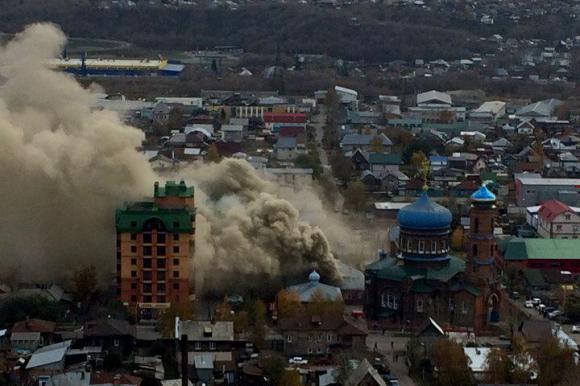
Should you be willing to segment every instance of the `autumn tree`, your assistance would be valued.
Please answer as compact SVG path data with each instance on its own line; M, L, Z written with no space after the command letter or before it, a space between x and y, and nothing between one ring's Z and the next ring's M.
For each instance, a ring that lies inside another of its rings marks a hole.
M210 144L207 151L206 160L210 162L218 162L222 159L217 148L216 144Z
M233 319L233 312L229 302L227 298L227 296L225 296L222 302L217 306L214 317L215 317L215 320L220 321L229 321Z
M552 386L556 385L562 381L565 374L573 370L575 366L573 351L566 347L562 347L558 338L549 335L541 344L536 355L536 359L539 371L538 380L538 386Z
M323 293L318 288L313 294L311 298L309 303L306 304L306 313L309 315L316 315L331 314L338 315L344 313L344 302L340 299L327 299Z
M301 302L298 293L293 291L289 291L282 289L277 296L277 300L278 314L280 318L294 317L303 313L305 309L303 304Z
M422 175L421 176L425 164L429 162L428 161L426 155L422 151L418 151L418 152L413 153L410 160L410 164L412 167L415 174L415 175L419 175L423 178L427 177Z
M283 373L278 384L278 386L302 386L303 384L302 385L300 374L298 370L294 369L286 369Z
M454 117L454 112L450 110L444 110L439 113L439 122L442 123L451 123Z
M485 379L486 383L492 384L503 383L509 383L513 366L510 358L505 351L499 348L492 348L488 354L485 363L485 371L486 375Z
M454 251L463 251L464 249L464 238L465 236L464 231L462 227L457 227L453 232L451 238L451 245Z
M75 271L73 277L74 293L74 297L76 301L83 302L87 302L92 296L95 292L97 287L97 271L95 265L89 265L82 267Z
M357 181L350 184L344 193L346 206L357 212L361 212L365 210L369 199L369 195L366 186L361 181Z
M192 311L191 304L187 301L183 301L178 303L171 303L170 307L163 311L158 314L158 322L162 336L165 337L173 337L175 329L175 320L177 316L182 320L187 320L191 319L192 315Z
M462 346L455 342L445 339L439 339L434 344L432 350L432 356L433 362L438 371L437 383L442 386L452 385L457 386L471 386L471 382L468 364L468 359L465 354Z
M351 160L345 157L342 154L338 153L332 157L331 162L332 171L334 176L341 181L343 185L348 185L348 184L352 177L353 171L353 166Z

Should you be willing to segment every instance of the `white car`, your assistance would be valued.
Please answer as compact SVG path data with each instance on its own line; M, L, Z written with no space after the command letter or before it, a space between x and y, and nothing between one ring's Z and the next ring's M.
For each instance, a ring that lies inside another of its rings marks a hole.
M534 305L532 301L530 300L526 300L524 303L524 307L526 308L530 308L530 309L534 307Z
M290 358L289 361L290 364L299 365L304 365L308 364L308 360L305 359L301 357L292 357L294 358Z
M552 319L561 314L563 313L559 310L555 310L549 313L548 314L548 318L551 319Z
M531 299L532 303L537 306L538 305L542 304L541 303L541 299L536 297L535 297Z
M571 330L573 334L574 333L580 333L580 325L573 325Z

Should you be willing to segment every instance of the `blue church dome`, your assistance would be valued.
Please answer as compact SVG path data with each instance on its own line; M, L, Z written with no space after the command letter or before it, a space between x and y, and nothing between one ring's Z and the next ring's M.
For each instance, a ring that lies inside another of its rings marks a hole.
M489 190L485 184L483 184L480 188L471 195L471 200L478 202L489 202L494 201L496 200L496 196Z
M424 230L446 228L450 226L452 219L452 214L448 209L432 201L426 193L423 193L419 199L414 203L399 210L397 218L399 223L402 228L407 228L411 229Z

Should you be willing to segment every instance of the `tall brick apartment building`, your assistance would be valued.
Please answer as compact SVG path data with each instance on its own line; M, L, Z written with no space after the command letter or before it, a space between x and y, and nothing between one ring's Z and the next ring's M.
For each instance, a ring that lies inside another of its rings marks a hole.
M177 183L170 181L162 186L155 182L153 202L136 202L116 211L117 249L117 286L118 296L125 305L139 310L142 316L153 315L155 309L167 308L172 304L181 304L190 300L190 280L192 276L192 263L195 247L195 221L194 188L186 185L184 181Z

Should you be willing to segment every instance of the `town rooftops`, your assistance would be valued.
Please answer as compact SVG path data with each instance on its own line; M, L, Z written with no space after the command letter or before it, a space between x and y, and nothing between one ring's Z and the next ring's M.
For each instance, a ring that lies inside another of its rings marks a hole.
M517 116L542 117L550 117L558 106L562 104L562 101L552 98L533 103L523 107L516 112Z
M187 184L183 180L178 183L174 181L166 181L165 186L161 186L157 183L155 184L154 193L154 197L194 197L194 187L185 185Z
M371 165L398 165L402 164L402 158L401 154L395 153L378 153L374 152L369 154L368 160Z
M505 108L506 104L505 102L499 101L487 101L480 105L477 109L473 110L474 113L487 113L491 114L496 115L501 112L503 108Z
M184 334L188 336L188 341L234 341L234 335L233 322L229 321L216 321L212 323L211 321L189 321L179 320L177 328L179 337Z
M314 315L316 316L306 315L300 315L289 318L283 318L279 320L279 328L283 331L309 331L313 330L324 331L336 331L340 335L352 336L354 335L363 336L368 334L365 324L359 321L343 315L341 317L331 313L330 314Z
M378 137L380 141L383 146L392 146L392 142L386 135L382 134L377 136L368 134L348 134L343 137L341 142L341 146L347 145L348 146L368 146L372 144L373 139Z
M540 207L538 212L540 217L548 221L551 221L561 214L566 213L576 213L572 208L558 200L550 200L543 203Z
M377 386L386 386L387 384L383 379L376 369L370 364L366 358L365 358L355 370L350 373L350 375L344 384L346 386L358 386L364 384L371 384ZM370 377L371 381L366 377Z
M84 336L100 337L121 336L133 335L133 330L130 324L126 320L118 319L99 319L90 321L85 324Z
M63 360L67 351L70 347L71 341L63 342L43 347L35 351L32 355L27 365L26 364L26 369L31 369L41 367L55 363L57 363Z
M291 286L287 288L288 291L297 293L302 303L310 302L316 294L320 294L325 300L332 301L342 301L342 294L340 288L321 283L320 282L320 275L315 271L310 273L308 282Z
M13 325L12 329L12 333L18 332L19 333L30 332L49 333L53 333L57 327L55 322L38 319L31 319L17 322Z
M504 260L509 261L534 260L552 259L557 260L563 259L566 260L580 260L580 248L578 248L578 240L572 239L556 239L540 238L530 239L514 238L505 243L504 252Z
M433 90L427 92L421 93L417 95L417 105L426 104L438 104L451 105L452 101L451 96L448 94Z
M546 186L550 185L563 186L573 186L580 187L580 178L555 178L529 177L525 175L527 174L523 174L517 178L523 185L539 185Z
M276 148L279 149L295 149L297 146L297 138L295 137L281 137L277 139Z

